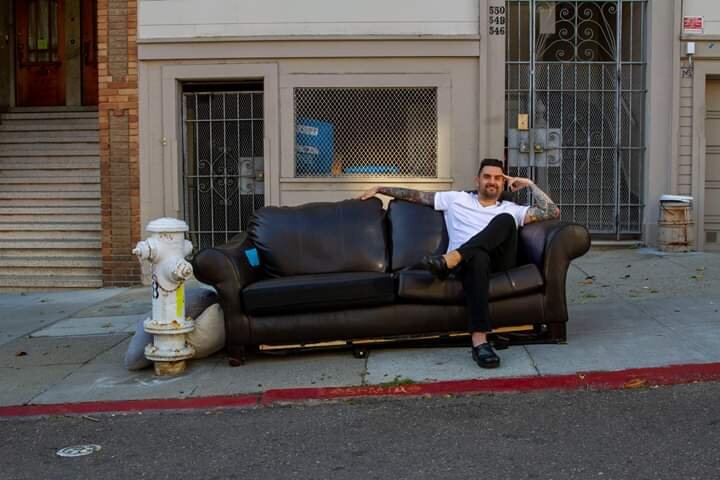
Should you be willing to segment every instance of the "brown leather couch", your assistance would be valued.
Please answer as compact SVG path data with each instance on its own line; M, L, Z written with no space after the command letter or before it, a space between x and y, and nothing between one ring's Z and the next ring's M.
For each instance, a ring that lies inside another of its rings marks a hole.
M316 203L293 207L265 207L256 212L249 229L225 245L200 251L193 259L195 277L216 288L225 314L227 350L231 364L243 363L247 349L262 344L279 345L458 332L466 331L467 320L461 283L452 276L444 281L436 280L427 271L413 269L423 255L444 253L448 242L442 213L425 206L394 200L385 211L380 200L350 200L334 203ZM548 221L528 225L520 229L517 268L492 276L490 292L493 328L534 324L541 340L555 342L566 340L567 307L565 290L566 274L571 260L586 253L590 245L589 234L583 226L557 221ZM252 266L255 252L260 266Z

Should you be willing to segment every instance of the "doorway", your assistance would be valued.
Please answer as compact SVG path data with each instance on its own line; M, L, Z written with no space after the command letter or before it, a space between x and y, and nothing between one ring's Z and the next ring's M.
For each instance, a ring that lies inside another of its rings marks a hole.
M39 107L84 105L93 106L98 104L97 45L97 0L15 0L14 5L15 43L15 105L21 107Z
M585 225L595 238L620 239L638 238L642 234L644 198L643 194L645 143L644 123L646 90L646 18L647 2L643 0L575 1L508 0L506 4L508 24L506 39L506 154L509 174L530 177L559 204L563 219Z

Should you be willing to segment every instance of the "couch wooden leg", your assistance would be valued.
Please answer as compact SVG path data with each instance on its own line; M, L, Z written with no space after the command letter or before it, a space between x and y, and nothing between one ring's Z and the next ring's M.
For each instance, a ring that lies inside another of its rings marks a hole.
M564 322L562 323L552 323L547 325L549 332L550 340L562 344L567 343L567 338L566 323Z
M243 346L235 346L227 348L227 355L228 363L231 367L235 367L240 366L245 364L247 357L246 352L246 348Z

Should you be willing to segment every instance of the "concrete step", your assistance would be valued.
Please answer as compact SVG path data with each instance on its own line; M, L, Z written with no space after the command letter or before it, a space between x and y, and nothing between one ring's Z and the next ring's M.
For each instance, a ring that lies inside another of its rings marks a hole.
M17 239L30 241L59 240L75 240L100 241L101 237L101 233L99 229L93 230L78 230L71 228L56 230L39 230L33 229L11 230L0 229L0 241L5 240L13 240Z
M56 248L52 249L32 248L5 248L0 251L0 258L5 259L28 258L50 258L61 259L81 257L86 258L101 258L101 250L98 248L88 248L60 249Z
M49 222L22 222L15 219L9 222L5 216L0 216L0 232L25 231L23 232L37 231L41 232L48 231L52 232L59 231L75 231L98 232L102 229L99 222L63 222L59 221Z
M14 143L12 144L4 144L0 151L0 157L56 157L60 156L64 157L73 156L93 156L98 157L100 153L99 143L59 143L55 144L51 143L38 143L28 144Z
M21 256L13 257L3 256L0 251L0 268L9 267L23 268L36 267L61 268L90 268L97 269L102 266L102 261L99 255L91 256L65 256L61 257L45 256Z
M11 199L51 199L55 200L60 199L93 199L100 200L100 192L98 188L97 191L40 191L36 192L28 191L4 191L0 190L0 200Z
M0 114L0 120L2 123L13 120L37 120L60 119L78 119L83 118L98 119L98 111L28 111L26 112L11 112Z
M99 135L98 131L73 129L69 131L30 131L14 132L0 131L0 144L14 144L35 143L42 142L46 144L54 143L52 144L81 143L88 143L99 142Z
M99 131L99 123L97 119L49 119L47 120L9 120L4 123L0 124L0 132L27 131L35 131L39 132L46 131L61 131L74 130Z
M9 109L9 113L40 113L44 112L48 113L53 112L98 112L98 106L84 106L78 105L76 106L56 106L22 107L13 107Z
M20 266L16 267L2 267L2 276L32 276L42 278L50 277L57 278L92 277L101 277L101 269L97 267L66 267L36 266Z
M0 192L34 192L38 193L45 192L93 192L100 193L100 184L97 182L71 182L65 177L65 183L58 183L54 184L35 182L21 184L16 182L10 183L0 182Z
M59 277L24 275L20 276L4 275L0 275L0 289L5 292L16 291L27 291L48 290L78 288L98 288L102 287L102 279L101 275L95 275L72 277Z
M15 182L11 179L31 179L41 183L45 179L49 179L57 180L58 183L66 181L62 179L71 178L84 181L100 181L100 172L99 168L80 169L59 169L55 170L49 169L32 169L28 170L14 169L3 169L0 162L0 180L6 180L10 183Z
M97 205L89 207L74 207L52 206L28 206L24 207L20 206L8 207L4 203L0 205L0 215L6 215L21 219L18 217L25 216L35 218L46 216L49 218L54 218L60 216L65 216L72 217L79 216L93 218L100 218L100 207Z
M31 171L27 171L28 175L21 176L16 174L23 172L18 170L11 170L17 175L8 175L0 171L0 184L15 184L38 185L69 184L100 184L100 179L99 172L84 172L80 175L65 175L66 172L60 171L64 175L52 176L43 176Z
M20 213L6 213L0 212L0 221L8 223L20 222L45 224L46 223L90 223L101 224L101 217L99 213L93 214L77 214L57 212L51 213L34 213L34 210L25 210Z
M45 198L1 198L0 205L4 208L23 208L28 209L32 208L34 210L40 208L47 207L50 202ZM91 207L97 208L100 203L97 198L57 198L52 201L52 206L58 208Z
M96 156L89 155L84 157L72 156L58 156L54 157L40 156L18 157L0 157L0 171L15 170L54 170L50 175L55 175L55 171L60 170L81 170L94 169L99 172L100 164L100 159Z
M101 249L101 241L97 239L50 239L42 240L22 238L15 238L11 239L0 239L0 250L5 249L11 250L16 249L28 250L33 249L78 250L97 249Z

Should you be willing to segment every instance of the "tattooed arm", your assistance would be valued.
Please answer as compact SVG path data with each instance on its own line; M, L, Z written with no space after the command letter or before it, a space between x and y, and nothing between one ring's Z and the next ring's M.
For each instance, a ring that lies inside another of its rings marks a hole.
M533 196L533 204L528 210L524 219L524 224L540 221L559 218L560 214L560 208L551 200L549 196L530 180L525 178L516 178L505 176L509 186L513 192L521 189L527 187L531 189Z
M404 200L430 206L434 206L435 192L427 192L404 188L395 187L377 186L366 191L356 198L363 200L368 199L379 193L380 194L389 196L400 200Z

